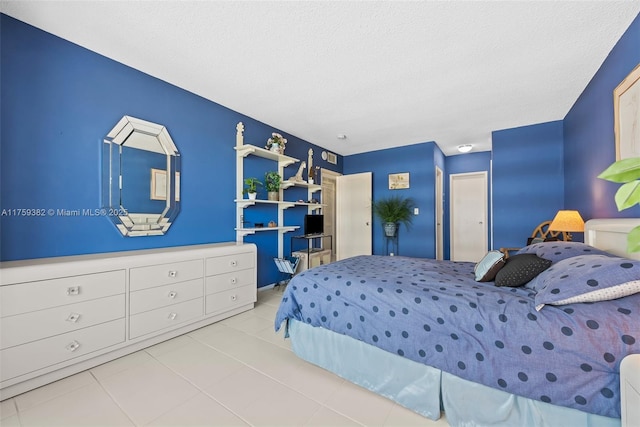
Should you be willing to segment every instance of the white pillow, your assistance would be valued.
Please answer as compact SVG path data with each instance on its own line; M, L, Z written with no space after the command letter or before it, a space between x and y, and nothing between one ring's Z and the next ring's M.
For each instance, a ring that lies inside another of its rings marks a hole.
M474 266L475 280L481 282L493 281L498 271L505 265L503 252L494 250L489 252Z

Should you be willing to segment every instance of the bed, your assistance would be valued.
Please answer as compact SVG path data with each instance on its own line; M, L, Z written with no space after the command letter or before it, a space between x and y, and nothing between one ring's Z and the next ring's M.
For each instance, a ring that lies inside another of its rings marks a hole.
M285 291L275 321L276 330L285 325L294 352L300 357L434 420L444 411L450 425L557 426L621 426L620 364L626 356L640 353L640 256L626 254L626 235L640 219L590 220L585 227L585 244L577 242L541 242L523 248L500 269L494 281L476 282L478 264L402 257L361 256L317 267L294 277ZM523 260L543 260L546 266L521 285L503 284L524 271L518 264Z

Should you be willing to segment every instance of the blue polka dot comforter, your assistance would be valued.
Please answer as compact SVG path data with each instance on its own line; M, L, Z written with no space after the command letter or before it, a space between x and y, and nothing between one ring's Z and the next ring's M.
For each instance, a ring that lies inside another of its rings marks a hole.
M535 308L535 291L531 289L496 287L493 282L476 282L472 263L402 257L360 256L308 270L294 277L287 287L275 319L276 331L288 317L349 336L412 360L432 366L465 379L521 396L609 417L620 418L619 365L625 354L640 353L640 294L605 302L547 306L539 312Z

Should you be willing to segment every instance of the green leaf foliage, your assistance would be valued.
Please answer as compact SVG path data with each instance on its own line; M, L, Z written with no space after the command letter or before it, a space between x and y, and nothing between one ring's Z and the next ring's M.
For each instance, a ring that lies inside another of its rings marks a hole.
M617 161L615 162L599 175L598 178L619 183L625 183L640 179L640 157L635 157Z
M599 178L614 182L623 184L617 191L615 195L615 201L619 211L629 208L640 203L640 163L640 157L635 157L616 161L597 177ZM628 235L627 242L627 250L629 253L640 252L640 226L633 228Z
M640 252L640 226L638 226L631 230L632 231L628 234L627 243L627 251L630 253L636 252Z
M633 181L622 185L617 191L615 195L615 200L617 207L619 211L632 207L636 204L640 203L640 181Z
M372 212L384 222L403 223L408 228L412 224L413 216L413 210L415 207L415 201L411 198L405 198L401 196L390 196L390 197L379 199L372 203Z

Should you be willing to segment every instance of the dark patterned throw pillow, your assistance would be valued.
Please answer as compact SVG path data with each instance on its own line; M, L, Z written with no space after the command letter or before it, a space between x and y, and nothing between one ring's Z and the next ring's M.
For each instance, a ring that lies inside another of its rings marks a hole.
M541 258L534 254L517 254L506 259L505 265L497 274L495 278L495 286L501 286L516 287L521 286L532 280L539 274L551 266L552 262L549 260Z

